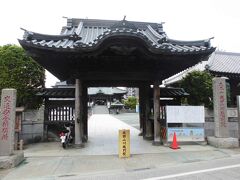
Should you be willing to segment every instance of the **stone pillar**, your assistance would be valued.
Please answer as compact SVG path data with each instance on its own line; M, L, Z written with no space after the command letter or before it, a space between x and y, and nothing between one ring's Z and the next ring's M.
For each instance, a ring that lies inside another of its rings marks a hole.
M238 138L240 142L240 96L237 96L237 102L238 116Z
M0 134L0 156L8 156L13 154L14 146L14 139L15 123L16 103L16 90L14 89L4 89L2 90L1 99L1 104L0 123L0 129L1 127Z
M214 110L214 115L215 131L215 135L216 137L227 138L229 137L229 128L228 124L227 107L226 89L226 85L225 78L221 78L217 77L218 78L213 78L213 92Z
M81 108L82 109L80 106L81 106L82 96L82 82L78 79L76 79L75 86L75 145L77 146L81 146L82 144L82 133L83 135L82 128Z
M153 95L154 111L154 138L153 145L159 145L161 144L160 129L160 91L159 84L155 82L154 84Z
M233 138L229 137L229 128L228 124L227 107L226 89L226 85L225 78L220 78L218 77L213 79L213 90L214 110L214 115L215 131L215 135L214 137L208 136L207 139L209 144L219 148L235 148L239 146L239 143L238 138Z

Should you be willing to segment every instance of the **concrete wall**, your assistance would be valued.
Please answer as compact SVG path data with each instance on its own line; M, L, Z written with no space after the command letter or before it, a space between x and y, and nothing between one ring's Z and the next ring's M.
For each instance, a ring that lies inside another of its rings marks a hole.
M38 110L25 110L27 111L23 112L22 127L21 133L19 135L19 139L23 139L25 144L27 143L31 143L38 142L43 140L44 124L44 106L43 106Z
M238 115L237 108L228 108L227 110L229 125L229 131L230 137L238 138ZM213 111L205 109L205 136L214 136L214 118Z

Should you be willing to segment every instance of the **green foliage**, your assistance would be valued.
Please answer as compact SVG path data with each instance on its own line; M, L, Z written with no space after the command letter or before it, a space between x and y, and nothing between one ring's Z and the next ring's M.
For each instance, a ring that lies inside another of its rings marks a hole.
M132 96L129 97L125 100L123 101L124 105L130 108L131 109L135 109L136 107L137 102L137 98Z
M17 89L17 106L24 106L28 108L38 108L41 104L43 100L38 97L36 97L36 93L38 88L44 87L44 82L45 78L44 69L36 63L33 59L26 55L25 51L21 47L14 45L7 45L3 46L0 46L0 91L4 88L13 88Z
M206 107L210 108L214 107L213 106L212 98L213 99L212 80L213 76L209 73L204 71L203 72L199 71L195 71L190 73L186 76L183 79L180 83L180 86L185 89L185 91L189 93L190 95L188 98L188 104L193 105L203 105Z

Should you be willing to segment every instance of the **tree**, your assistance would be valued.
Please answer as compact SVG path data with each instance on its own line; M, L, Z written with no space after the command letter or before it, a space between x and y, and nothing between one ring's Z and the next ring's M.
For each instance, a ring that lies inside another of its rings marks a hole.
M125 106L130 108L131 109L135 109L136 107L137 102L137 98L132 96L128 97L125 101L124 99L124 104Z
M213 106L212 98L213 99L212 80L213 76L209 73L205 71L193 71L184 77L180 83L180 86L185 89L185 91L189 93L190 95L188 98L188 103L191 105L203 105L207 107L212 108Z
M13 88L17 89L17 106L24 106L28 108L39 108L42 102L42 99L36 96L37 90L44 87L44 83L45 77L44 69L36 63L33 59L29 57L21 47L14 45L6 45L4 46L0 46L0 91L4 88Z

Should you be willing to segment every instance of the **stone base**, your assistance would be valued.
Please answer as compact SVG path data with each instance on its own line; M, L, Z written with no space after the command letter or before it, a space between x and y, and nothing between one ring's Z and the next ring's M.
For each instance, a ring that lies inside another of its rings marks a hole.
M0 156L0 169L7 169L15 167L21 163L24 159L24 155L23 151L15 151L13 155L9 156Z
M223 138L211 136L207 137L208 144L218 148L238 148L239 146L239 142L237 138Z
M149 140L154 140L154 137L152 136L143 136L143 139L146 140L151 141Z
M152 145L154 146L158 146L162 145L162 142L157 141L153 141Z

